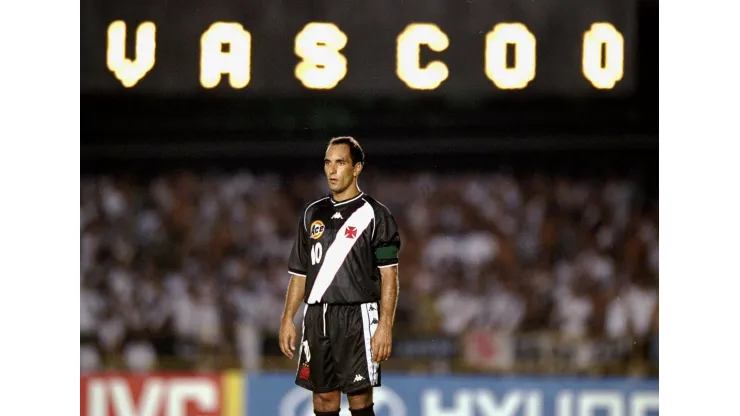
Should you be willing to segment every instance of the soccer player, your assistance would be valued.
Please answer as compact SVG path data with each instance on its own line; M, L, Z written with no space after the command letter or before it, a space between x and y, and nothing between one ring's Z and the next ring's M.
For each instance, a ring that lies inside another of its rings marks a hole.
M352 137L337 137L330 140L325 154L324 169L331 194L308 204L301 214L298 224L298 233L289 258L290 279L279 335L280 346L283 353L292 360L297 336L293 320L301 301L305 302L302 339L299 347L296 384L313 392L314 413L318 416L339 416L341 393L346 393L352 416L374 416L372 388L380 385L380 363L388 359L391 352L392 334L398 294L397 266L400 238L395 220L386 207L359 189L357 179L364 166L364 153L359 143Z

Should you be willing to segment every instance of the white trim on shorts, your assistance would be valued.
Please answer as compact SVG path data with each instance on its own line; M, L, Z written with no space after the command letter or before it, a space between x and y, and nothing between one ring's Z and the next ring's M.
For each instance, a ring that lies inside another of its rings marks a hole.
M365 349L369 381L372 387L378 385L378 376L379 364L374 362L372 358L371 344L371 340L378 326L378 302L360 304L363 323L363 329L365 344ZM374 306L373 310L370 310L370 306Z

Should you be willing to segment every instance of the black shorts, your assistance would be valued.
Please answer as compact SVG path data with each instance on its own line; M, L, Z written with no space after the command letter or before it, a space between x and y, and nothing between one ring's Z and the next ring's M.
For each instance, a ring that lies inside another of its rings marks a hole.
M366 303L346 305L322 304L306 305L303 323L303 334L298 356L297 385L317 393L339 391L350 394L372 387L380 386L380 366L372 361L370 346L370 341L378 325L378 303Z

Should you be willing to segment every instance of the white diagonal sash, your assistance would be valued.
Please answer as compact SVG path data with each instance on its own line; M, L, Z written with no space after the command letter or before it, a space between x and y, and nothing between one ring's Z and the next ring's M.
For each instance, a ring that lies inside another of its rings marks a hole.
M349 252L368 226L374 217L374 210L367 202L350 215L350 216L338 231L333 242L326 251L323 262L317 276L307 301L310 304L320 302L323 295L330 285ZM344 235L348 227L355 227L356 231L355 238L349 238Z

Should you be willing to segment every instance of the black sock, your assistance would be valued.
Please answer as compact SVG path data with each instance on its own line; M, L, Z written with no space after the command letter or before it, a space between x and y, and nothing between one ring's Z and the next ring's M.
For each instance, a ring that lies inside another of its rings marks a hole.
M339 410L335 410L337 411L323 412L316 411L314 412L316 416L339 416Z
M375 416L375 414L373 408L373 404L370 404L370 405L364 408L355 410L351 409L350 409L352 416Z

